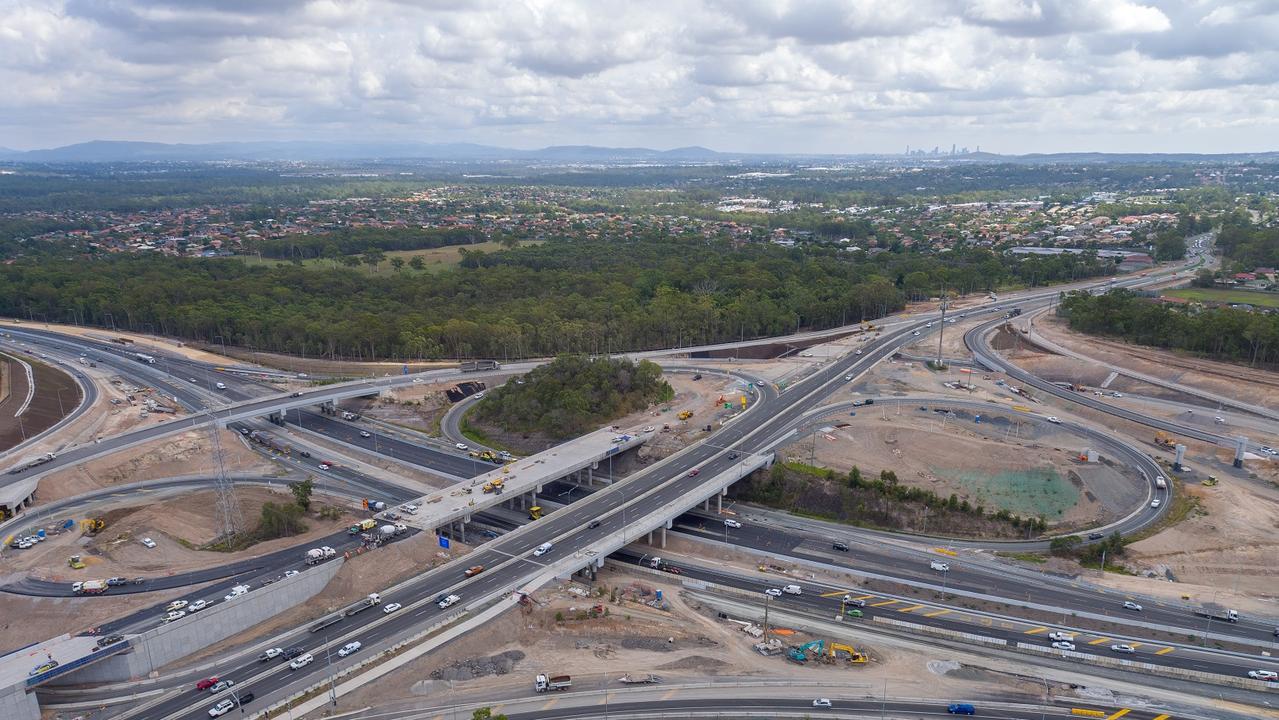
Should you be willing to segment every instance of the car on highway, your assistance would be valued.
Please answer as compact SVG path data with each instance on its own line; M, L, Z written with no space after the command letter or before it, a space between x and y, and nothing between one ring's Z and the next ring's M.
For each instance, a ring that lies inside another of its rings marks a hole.
M1110 646L1111 651L1123 654L1134 654L1136 651L1133 646L1125 644L1115 644Z
M842 602L847 606L862 608L866 606L865 600L855 598L852 596L847 594L842 597Z
M219 682L219 677L213 676L201 680L196 683L195 689L198 691L203 691L210 688Z
M1254 670L1248 672L1248 678L1266 681L1274 681L1279 680L1279 674L1274 671L1264 670Z
M920 334L921 333L917 330L912 333L913 336L919 336Z
M483 565L476 565L468 568L464 573L465 577L472 577L477 575L483 572L485 568Z
M1055 631L1048 634L1049 639L1053 641L1073 641L1075 636L1073 633L1061 631Z
M403 607L400 603L387 603L383 608L384 614L389 614L399 610Z
M198 383L197 379L193 377L189 377L188 380L191 383Z
M148 537L143 537L140 542L146 547L152 549L156 547L156 543L152 539Z
M100 648L108 646L115 643L123 641L124 639L123 635L117 634L112 634L99 638L96 642L97 647Z
M327 471L331 469L331 465L326 462L322 462L317 465L318 469L322 471Z
M552 549L553 545L549 542L540 545L533 551L533 555L539 557L544 555Z
M951 703L947 709L948 714L957 715L975 715L976 711L974 705L967 703Z
M113 587L120 586L128 584L128 580L123 577L113 577L106 580L106 585Z
M831 708L832 704L831 700L827 698L817 698L812 701L812 707L819 708Z
M477 393L473 396L474 401L475 400L479 400L484 398L485 394L486 393L482 391Z
M29 671L29 678L49 671L55 668L59 665L59 662L55 660L50 660L38 666Z
M1117 392L1113 392L1109 395L1113 398L1121 398L1123 397L1122 393Z
M362 644L358 641L351 641L338 650L339 657L346 657L357 652L362 648Z
M460 600L460 597L456 595L448 595L448 596L440 600L437 604L440 609L445 609L451 606Z
M198 600L191 603L186 608L188 612L197 612L206 608L210 605L206 600Z
M406 513L411 514L415 514L418 509L417 505L411 503L407 503L400 506L400 510Z
M773 597L780 597L782 594L782 590L778 588L767 588L763 593L767 595Z
M742 523L734 519L728 518L729 519L724 519L723 524L729 528L738 529L742 527Z
M292 660L289 665L291 670L297 670L310 664L314 659L310 653L303 653Z
M264 662L272 660L284 654L284 650L278 647L270 648L263 652L258 658L259 662Z
M372 434L368 431L363 430L359 433L362 438L370 438Z
M1161 503L1161 498L1155 498L1151 501L1150 506L1152 508L1156 508L1160 507Z
M687 474L688 477L694 477L699 475L700 470L697 468L692 468Z
M849 546L843 542L837 541L832 544L832 549L843 552L849 552Z
M863 351L861 349L857 349L854 354L859 356L861 355Z
M250 591L250 586L246 584L242 584L236 586L231 589L230 593L224 596L224 601L229 601Z
M464 443L459 442L455 444L455 448L459 450L469 450L469 446Z
M949 565L946 563L938 561L930 561L930 569L941 572L948 572L950 569Z
M1092 532L1087 536L1089 540L1098 540L1104 538L1104 533L1098 532Z
M1139 604L1132 601L1124 601L1122 608L1133 611L1142 611L1143 607Z
M234 686L235 682L229 679L221 680L210 687L209 690L210 694L215 694Z
M1061 424L1061 420L1054 416L1049 416L1045 418L1047 422L1055 424Z
M853 380L853 376L850 374L844 376L844 381L848 382Z
M169 611L163 619L164 623L172 622L184 618L187 614L185 610Z
M170 602L166 608L166 611L171 611L180 610L187 607L189 603L185 600L175 600Z
M587 529L593 529L598 527L601 525L601 521L599 519L595 519L588 524Z
M299 647L292 647L285 650L282 657L287 660L291 660L303 654L304 650Z
M1076 649L1073 642L1065 641L1058 641L1052 643L1052 647L1057 649L1070 651L1074 651Z
M292 577L301 573L297 570L289 570L284 573L283 577L286 578Z
M235 708L235 703L232 699L228 698L220 701L208 710L208 715L211 717L219 717L229 712Z

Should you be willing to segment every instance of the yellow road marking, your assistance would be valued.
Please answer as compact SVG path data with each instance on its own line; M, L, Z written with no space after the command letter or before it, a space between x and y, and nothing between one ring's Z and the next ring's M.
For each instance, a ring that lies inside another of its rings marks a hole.
M1162 714L1152 719L1155 720L1168 720L1171 716L1167 714Z
M1116 720L1128 714L1132 710L1128 708L1124 708L1108 716L1106 720Z
M875 597L874 595L862 595L857 597L853 598L856 600L866 600Z
M1024 635L1025 634L1031 635L1041 633L1047 630L1049 628L1041 626L1041 627L1034 628L1030 630L1025 631Z
M1109 641L1111 639L1106 637L1101 637L1094 640L1088 642L1089 645L1098 645Z
M1172 647L1167 647L1155 652L1156 655L1163 655L1171 652L1175 649Z
M677 694L678 690L676 689L669 690L662 696L661 701L666 701L670 699Z
M880 602L871 604L870 607L879 607L894 604L901 601L894 599L890 599Z
M1129 643L1130 647L1137 649L1143 646L1143 643L1137 642L1131 642L1133 643Z
M839 597L847 593L843 591L835 591L833 592L823 593L819 596L824 598Z
M933 617L946 614L953 612L949 609L941 609L939 610L923 614L926 617Z
M904 613L909 612L925 607L926 606L920 605L915 605L907 608L899 609L899 611Z
M552 709L556 705L558 704L559 698L552 698L545 703L542 708L543 711Z

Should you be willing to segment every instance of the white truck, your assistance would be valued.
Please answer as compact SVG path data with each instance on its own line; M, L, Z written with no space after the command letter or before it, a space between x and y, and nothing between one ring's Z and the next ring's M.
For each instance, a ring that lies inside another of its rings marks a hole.
M1223 606L1212 603L1208 603L1193 610L1195 615L1202 617L1210 618L1214 620L1220 620L1232 623L1237 623L1240 619L1239 613L1235 610L1226 608Z
M380 595L376 593L370 593L367 597L348 607L342 612L346 616L352 616L369 608L377 605L381 603Z
M568 690L571 686L571 676L567 675L551 676L544 674L537 674L535 681L535 692L540 693L563 690Z
M796 595L802 595L802 587L798 585L794 584L789 584L782 588L782 591L787 594Z
M326 546L318 548L314 548L307 551L305 555L305 562L309 565L314 565L336 557L336 552L332 547Z
M1156 488L1161 489L1167 489L1166 479L1162 476L1156 476L1155 480L1155 484Z

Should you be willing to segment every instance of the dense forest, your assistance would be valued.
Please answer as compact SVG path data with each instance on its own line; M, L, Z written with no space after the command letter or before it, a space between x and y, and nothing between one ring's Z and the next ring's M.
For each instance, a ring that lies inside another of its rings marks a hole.
M461 267L436 274L397 272L371 276L342 267L260 266L235 261L142 256L26 261L0 266L0 315L123 328L311 356L358 358L511 358L671 347L774 335L877 318L901 309L909 298L933 296L942 289L967 293L1015 285L1035 285L1111 273L1114 265L1086 254L1023 258L970 248L935 255L887 252L874 255L783 249L776 246L660 237L634 242L560 240L493 253L467 252Z
M1235 214L1224 220L1217 237L1216 244L1233 269L1240 271L1250 271L1257 267L1279 267L1279 227L1262 227L1251 224L1245 215Z
M1070 293L1061 302L1058 313L1067 319L1071 328L1083 332L1112 336L1140 344L1194 352L1213 359L1245 362L1251 365L1273 367L1279 364L1279 315L1257 313L1225 308L1198 311L1177 306L1161 305L1125 290L1116 290L1096 297L1085 293Z
M649 361L634 363L627 359L609 358L588 359L578 355L560 357L531 371L521 379L522 383L510 382L492 391L478 403L474 412L479 421L497 425L509 431L541 433L556 439L574 437L655 403L669 401L673 396L673 389L662 378L662 368Z

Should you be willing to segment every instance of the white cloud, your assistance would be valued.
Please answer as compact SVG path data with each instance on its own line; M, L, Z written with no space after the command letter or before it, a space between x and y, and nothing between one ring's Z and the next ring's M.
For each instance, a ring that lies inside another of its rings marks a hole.
M570 143L635 144L663 147L700 143L726 149L766 151L872 151L951 141L1006 152L1136 144L1142 149L1270 149L1275 137L1279 20L1273 3L1219 0L746 0L351 0L112 0L0 0L0 145L39 147L100 138L195 142L208 140L378 137L411 140L460 140L524 146Z

